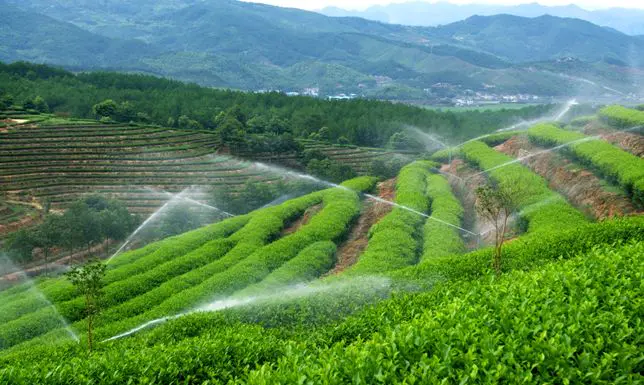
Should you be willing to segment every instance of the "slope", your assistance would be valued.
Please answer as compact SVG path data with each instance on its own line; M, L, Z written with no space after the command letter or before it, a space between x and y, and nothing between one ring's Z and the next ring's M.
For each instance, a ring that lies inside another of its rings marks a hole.
M3 10L3 27L0 31L0 60L26 60L44 63L61 64L71 67L85 68L108 67L136 67L140 57L154 54L155 50L148 45L139 41L114 39L94 34L68 23L56 20L47 16L33 12L24 11L0 1L0 6Z
M364 11L348 11L341 8L333 7L324 8L320 12L329 16L343 17L349 16L396 24L419 26L436 26L449 24L466 19L475 15L484 16L491 16L499 14L506 14L524 17L537 17L545 15L549 15L566 18L578 18L602 26L610 27L630 35L643 34L644 30L641 21L644 16L644 11L639 9L617 8L598 9L590 11L571 4L563 6L546 6L536 3L522 4L511 6L480 4L453 4L446 2L439 2L433 3L413 1L383 5L377 5L370 7Z
M463 45L495 54L513 62L522 62L546 60L569 56L575 57L585 61L598 61L607 57L631 62L636 66L644 66L644 43L638 39L610 29L600 27L589 22L576 19L562 18L547 15L534 18L527 18L509 15L486 16L473 16L468 19L430 30L429 35L459 42Z
M512 68L510 63L556 58L562 55L578 56L581 61L595 61L605 57L631 65L640 65L644 56L644 43L639 39L577 20L553 18L528 19L507 17L473 19L438 28L424 28L385 24L356 18L333 18L310 12L236 1L143 3L136 10L121 1L110 0L101 7L94 7L86 2L55 2L46 6L35 0L20 3L3 0L13 16L0 49L5 51L0 58L11 61L26 59L84 69L109 68L158 74L211 86L250 89L293 89L320 88L322 95L347 94L352 93L391 99L425 99L428 88L437 83L451 83L459 94L470 90L486 90L484 84L494 84L499 92L557 95L569 92L574 82L542 72L532 73L522 68ZM632 84L634 79L621 79L621 86ZM60 42L52 41L48 35L62 37ZM59 47L60 53L51 51L53 46ZM10 42L20 41L20 49ZM598 76L606 79L608 70ZM23 40L32 35L40 38ZM83 44L67 44L78 41Z

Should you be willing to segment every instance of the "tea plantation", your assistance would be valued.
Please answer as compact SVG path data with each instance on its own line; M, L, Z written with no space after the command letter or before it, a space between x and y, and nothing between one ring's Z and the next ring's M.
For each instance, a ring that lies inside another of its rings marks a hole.
M25 282L0 291L0 384L200 384L204 383L297 384L438 384L467 383L638 384L644 382L644 290L644 217L642 213L644 159L592 132L641 134L642 113L622 107L607 107L580 125L540 124L523 131L489 136L405 165L396 176L392 192L374 177L363 176L314 192L120 254L107 265L99 312L94 321L95 350L88 354L85 301L64 276ZM165 186L198 184L237 183L246 177L268 182L266 174L245 169L226 158L211 156L217 146L206 133L155 128L83 125L26 128L2 134L3 188L47 197L63 208L66 195L89 189L118 193L116 185ZM555 189L555 176L537 171L524 160L548 154L555 146L563 168L571 162L634 206L632 215L598 220L586 214L569 189ZM493 251L483 221L468 195L483 183L522 190L504 249L500 274L496 274L491 265ZM357 261L334 270L342 258L341 248L361 237L365 242ZM368 230L356 235L356 229L378 204L390 207ZM519 138L532 146L519 159L501 151ZM114 149L98 153L90 144L98 141L113 142ZM119 168L118 177L100 174L102 165ZM190 172L171 172L173 164L193 167ZM148 145L138 150L135 142L144 136ZM31 132L46 139L30 142ZM352 157L352 151L338 150L338 155Z

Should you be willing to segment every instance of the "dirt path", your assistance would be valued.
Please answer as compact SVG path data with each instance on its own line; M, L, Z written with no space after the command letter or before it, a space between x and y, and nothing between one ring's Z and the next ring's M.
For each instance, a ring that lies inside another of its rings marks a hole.
M391 211L392 206L386 203L376 202L372 200L365 200L359 217L345 241L338 247L337 254L337 261L335 267L323 276L339 274L357 262L359 257L366 248L368 244L368 233L370 228ZM391 179L378 184L378 196L383 199L390 201L395 200L395 179Z
M470 166L461 159L455 159L449 164L443 164L441 168L442 172L452 174L455 176L447 176L455 196L459 199L464 210L463 227L468 230L478 234L484 234L480 241L486 244L494 242L494 238L493 227L486 220L479 216L476 209L476 189L486 184L488 180L484 174L480 174L479 170ZM478 248L480 246L479 241L475 236L463 238L467 248L471 250Z
M313 216L317 213L323 208L323 204L318 204L308 208L302 215L282 230L280 234L280 238L293 233L297 232L300 228L308 223Z
M547 180L550 188L561 193L573 204L583 212L599 220L636 213L637 211L626 195L606 189L604 182L593 173L576 165L558 153L548 152L525 160L522 163ZM534 145L525 137L514 137L495 148L499 151L514 157L523 156L545 149Z

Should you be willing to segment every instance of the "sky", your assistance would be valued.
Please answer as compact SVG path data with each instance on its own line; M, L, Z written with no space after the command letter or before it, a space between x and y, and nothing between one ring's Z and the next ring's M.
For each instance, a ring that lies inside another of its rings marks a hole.
M355 10L363 10L370 6L379 4L382 5L397 2L417 1L436 2L436 0L245 0L249 1L287 7L291 7L312 10L321 9L327 6L334 6L346 9ZM539 4L551 6L573 4L589 10L613 7L636 8L644 9L644 0L537 0ZM533 0L448 0L452 3L463 4L471 3L512 5L536 2Z

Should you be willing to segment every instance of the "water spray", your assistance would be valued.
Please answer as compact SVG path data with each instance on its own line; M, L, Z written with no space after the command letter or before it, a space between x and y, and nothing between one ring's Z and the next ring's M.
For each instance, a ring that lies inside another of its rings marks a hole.
M27 275L24 271L13 264L9 258L3 255L1 259L5 260L8 265L14 269L29 287L28 291L29 290L33 292L41 301L51 308L55 316L62 324L64 329L71 339L78 343L81 342L79 338L65 318L59 312L56 307L37 287L33 281Z
M190 315L200 313L216 312L228 309L254 304L259 302L278 301L282 301L286 299L295 299L336 290L343 290L353 284L354 279L328 284L301 284L274 290L274 292L269 294L237 298L233 297L215 301L186 312L170 316L163 317L146 322L132 329L104 340L101 342L108 342L127 337L147 328ZM384 288L391 288L391 283L389 279L380 277L362 277L358 279L371 281ZM362 288L366 285L359 285Z
M163 212L176 200L182 199L183 194L189 190L189 188L186 188L178 194L168 201L151 215L138 227L134 231L117 250L106 262L108 265L112 260L112 259L121 253L124 249L133 239L136 235L146 227Z
M461 227L452 224L434 217L411 208L394 202L389 201L373 195L369 194L364 194L367 198L372 199L378 202L390 205L413 213L419 215L423 217L462 231L470 235L476 236L477 234Z
M487 172L502 168L509 165L522 162L524 160L547 153L555 151L569 146L588 141L597 140L602 139L603 135L595 135L575 140L544 150L539 151L504 163L490 168L469 176L466 180L474 177L480 175L487 173ZM630 128L616 131L618 132L628 132L642 129L644 126L638 126Z
M180 194L176 194L176 195L164 190L155 189L150 187L144 187L148 190L157 193L161 193L166 195L171 198L171 200L175 198L187 202L215 211L219 212L228 217L234 217L235 215L225 211L217 207L207 204L198 201L186 196L180 196ZM188 191L194 187L191 187L187 189Z
M468 143L489 137L495 134L510 131L530 128L530 127L540 123L551 121L557 122L567 115L574 105L578 105L577 99L572 99L567 101L561 110L554 115L539 118L527 121L523 120L510 126L495 130L493 133L483 135L470 139L459 144L452 148L456 149Z

